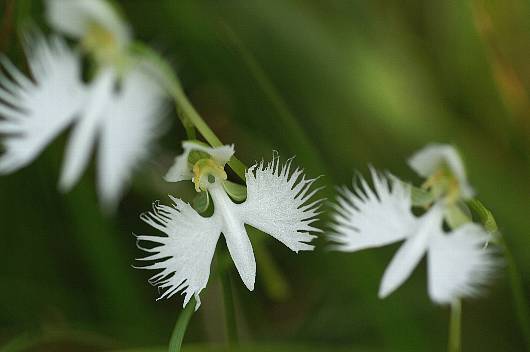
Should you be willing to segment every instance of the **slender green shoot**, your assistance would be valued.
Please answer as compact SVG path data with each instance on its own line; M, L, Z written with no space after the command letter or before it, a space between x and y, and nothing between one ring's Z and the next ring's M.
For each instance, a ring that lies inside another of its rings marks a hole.
M214 147L218 147L224 145L198 113L188 99L177 80L175 83L177 83L173 86L171 92L184 125L191 122L194 126L206 140L208 143ZM245 180L245 174L246 166L233 155L228 164L235 173L243 180Z
M160 55L150 48L142 43L136 42L131 47L131 51L135 54L148 60L156 69L153 73L158 75L162 82L166 85L166 89L173 98L175 102L178 115L186 131L188 139L196 139L195 129L197 129L207 142L213 147L218 147L224 145L203 119L193 106L184 92L179 80L169 65ZM235 173L244 181L246 166L233 155L228 164Z
M449 328L449 335L448 352L461 352L461 321L462 309L460 300L455 300L451 305L451 314Z
M188 325L195 310L196 302L194 296L186 306L181 312L178 318L172 333L169 344L169 352L180 352L181 350L182 342L186 332Z
M521 278L521 275L518 269L511 251L505 241L503 236L499 236L499 245L501 246L506 264L510 283L512 297L514 304L515 313L518 319L519 325L528 350L530 352L530 310L527 303L527 297L525 294Z
M491 233L495 242L501 248L506 263L506 267L508 272L512 297L514 304L515 313L518 319L519 325L528 350L530 351L530 310L524 290L520 273L512 253L508 245L504 236L499 233L498 227L495 219L491 211L484 206L479 200L474 199L468 202L468 205L475 213L488 232Z

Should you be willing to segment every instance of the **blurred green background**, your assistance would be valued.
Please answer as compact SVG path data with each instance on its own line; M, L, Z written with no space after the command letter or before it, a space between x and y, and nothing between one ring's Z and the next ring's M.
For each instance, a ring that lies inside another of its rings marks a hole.
M151 45L173 64L192 103L224 142L236 144L237 155L247 164L270 155L273 148L286 157L294 155L310 176L324 175L319 184L328 186L325 195L332 200L336 184L350 184L355 169L366 175L368 163L407 179L418 181L404 161L414 151L431 142L453 142L464 155L470 179L483 203L493 212L520 269L526 296L530 302L530 25L529 0L399 1L282 0L258 1L123 0L119 2L137 37ZM102 214L96 201L93 168L70 194L60 195L56 188L67 132L52 144L32 165L14 174L0 178L0 264L0 342L11 344L4 351L95 351L105 351L155 346L135 351L164 351L181 306L180 297L155 302L158 292L146 282L151 273L133 269L134 258L140 257L132 233L156 233L137 218L156 198L168 203L167 194L192 195L192 185L166 184L161 178L186 135L172 109L168 128L154 157L146 164L141 165L115 217ZM269 289L258 259L257 290L249 293L234 272L233 281L241 339L250 351L445 351L449 309L431 304L426 291L426 272L424 262L403 287L384 301L376 297L380 277L398 245L352 254L326 252L324 239L315 252L294 255L281 244L268 239L266 247L288 285ZM516 319L506 273L501 273L485 297L463 303L463 351L525 351L524 339ZM217 278L212 276L200 310L193 318L184 343L188 351L206 351L225 344L221 290ZM25 69L17 29L31 21L45 29L40 0L1 0L0 5L0 50Z

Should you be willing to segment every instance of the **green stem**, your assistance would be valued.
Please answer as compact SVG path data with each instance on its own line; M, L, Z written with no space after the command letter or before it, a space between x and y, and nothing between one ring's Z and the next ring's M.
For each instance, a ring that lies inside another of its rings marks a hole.
M169 64L152 49L140 42L135 42L130 46L131 53L149 60L157 69L151 73L157 76L166 85L166 89L173 98L175 102L177 111L189 139L196 139L195 127L209 144L214 147L218 147L224 145L221 141L206 123L193 106L185 94L180 82ZM244 181L246 166L233 155L228 164L235 173Z
M462 315L461 301L457 299L451 305L451 314L449 328L449 335L448 352L461 352L461 313Z
M190 124L195 127L211 146L216 147L222 146L223 144L194 108L185 94L179 82L175 80L172 85L171 94L172 94L184 125L188 129ZM243 163L233 156L228 163L232 170L243 180L245 180L245 173L246 167Z
M181 312L178 318L172 333L169 344L169 352L177 352L181 351L182 342L190 320L195 310L196 302L194 296L186 306Z
M195 127L191 121L187 118L185 116L178 104L178 102L175 98L175 104L178 117L179 116L184 128L185 128L186 133L188 141L189 140L193 140L197 139L196 131Z
M498 242L502 249L506 261L514 306L515 312L519 322L520 328L528 350L530 351L530 311L528 307L521 279L521 277L513 256L505 241L503 236L498 236Z
M509 276L511 292L514 303L514 307L515 313L518 319L519 325L528 350L530 351L530 310L528 306L523 286L521 277L514 258L504 236L499 233L498 227L491 211L484 206L479 200L473 199L467 203L473 211L477 214L481 222L488 232L492 234L495 243L502 249L504 257L506 261Z
M225 313L226 328L227 330L228 343L230 347L234 347L238 344L237 323L235 313L235 308L233 295L230 277L230 270L225 270L220 273L220 277L223 290L223 297Z

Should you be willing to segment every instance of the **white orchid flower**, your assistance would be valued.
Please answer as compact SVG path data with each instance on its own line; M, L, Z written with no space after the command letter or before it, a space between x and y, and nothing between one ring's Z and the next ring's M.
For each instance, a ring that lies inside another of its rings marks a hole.
M496 266L493 250L484 246L490 237L481 226L469 222L450 232L445 232L442 226L444 214L442 204L435 204L421 217L414 216L411 210L411 188L395 178L382 175L371 169L374 191L370 188L365 180L361 178L360 185L354 185L354 191L345 188L338 199L334 216L333 233L330 238L338 244L334 247L341 251L350 252L387 245L402 240L406 240L392 260L385 272L380 286L379 297L384 298L394 291L408 278L423 256L427 254L428 270L428 292L433 301L440 304L447 304L458 298L474 296L480 293L483 286L488 282Z
M459 154L453 146L446 144L431 144L418 151L409 158L408 163L411 168L422 177L428 178L427 185L429 186L445 178L452 182L449 186L454 190L458 190L459 194L466 199L472 198L475 192L468 182L464 166Z
M256 276L256 264L252 247L244 225L249 225L271 235L295 252L311 250L315 247L310 243L315 236L309 232L321 232L312 225L317 219L320 200L310 200L318 190L310 187L316 179L306 179L301 168L291 172L291 160L280 166L279 156L274 156L271 162L261 162L252 166L246 171L247 197L245 201L239 204L233 202L222 186L226 178L224 167L234 152L232 146L210 148L185 141L183 154L176 158L175 164L169 171L166 179L176 181L193 179L197 190L208 192L212 198L214 209L213 216L203 217L188 204L172 196L173 206L166 206L155 203L153 211L142 215L142 220L166 234L163 236L139 235L137 241L146 241L158 244L155 248L141 248L153 254L140 260L155 261L155 263L142 268L162 270L150 280L165 291L160 298L168 298L181 290L185 296L184 307L194 294L197 302L196 309L200 306L199 292L206 287L215 248L222 232L231 256L242 280L249 290L253 290Z
M5 152L0 157L0 174L13 172L33 161L53 138L70 125L75 124L67 146L59 186L62 191L70 190L79 179L87 165L93 148L98 138L98 192L103 205L110 210L115 206L121 195L134 167L147 156L159 129L163 115L165 94L161 86L150 77L147 68L148 64L140 58L129 56L126 60L115 58L127 54L123 51L128 39L128 31L106 2L97 0L67 1L63 0L48 0L48 16L54 26L76 37L91 38L94 50L99 37L91 32L92 28L101 28L95 33L107 39L101 41L104 54L98 54L96 72L87 84L82 80L81 55L77 50L73 50L61 39L55 36L48 40L38 33L26 36L24 45L32 78L26 77L6 58L2 58L2 67L8 75L0 74L0 134L4 135Z
M117 13L111 4L105 0L46 0L46 15L48 22L53 29L75 39L80 40L85 50L91 51L96 55L98 59L109 60L113 60L120 56L126 55L127 47L130 43L132 39L131 31L128 25Z

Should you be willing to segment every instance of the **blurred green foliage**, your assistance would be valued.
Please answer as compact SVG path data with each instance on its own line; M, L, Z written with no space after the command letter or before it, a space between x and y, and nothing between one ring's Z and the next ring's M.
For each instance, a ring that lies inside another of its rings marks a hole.
M350 184L354 170L366 173L368 163L410 180L417 180L404 161L415 150L432 141L457 144L465 158L470 179L483 203L492 211L520 269L527 298L530 294L530 65L530 3L526 0L404 1L386 0L364 1L331 0L327 1L278 0L264 1L118 0L138 37L150 44L173 64L191 101L225 143L235 143L238 156L248 164L270 155L273 148L285 156L297 155L296 161L312 176L324 175L319 184L329 186L324 193L332 199L335 184ZM153 232L137 218L156 198L168 202L167 193L192 195L192 185L165 184L161 177L178 150L185 133L175 114L154 159L140 167L132 186L114 217L102 214L96 201L92 171L69 195L58 194L56 187L66 134L56 141L29 167L0 179L1 206L0 341L11 342L4 351L26 345L28 351L101 351L121 348L125 351L161 351L166 349L126 349L138 346L166 346L181 305L179 297L156 303L157 291L146 283L149 273L131 268L138 254L132 232ZM272 240L266 242L275 263L287 279L290 293L273 300L258 277L256 292L248 292L234 274L238 323L245 349L256 351L444 351L447 337L448 308L432 305L427 296L424 264L401 289L382 302L375 296L380 278L396 247L351 254L327 252L323 239L315 252L296 255ZM500 275L486 297L463 303L463 348L468 351L522 351L525 347L513 307L506 275ZM193 317L185 341L188 351L212 350L224 342L222 298L218 278L212 277L200 311ZM4 0L0 2L0 49L21 67L25 67L17 30L29 22L44 27L40 0Z

